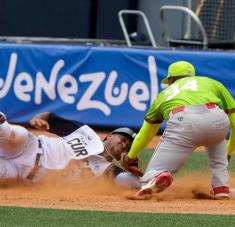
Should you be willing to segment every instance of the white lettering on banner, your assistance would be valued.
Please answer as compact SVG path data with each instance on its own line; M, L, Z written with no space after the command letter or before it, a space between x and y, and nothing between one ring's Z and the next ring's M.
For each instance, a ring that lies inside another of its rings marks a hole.
M15 70L17 59L17 54L13 53L14 54L11 54L9 66L8 71L6 77L5 85L3 79L0 78L0 89L1 87L0 94L0 98L3 98L7 94L9 90L14 76Z
M42 95L41 91L44 90L44 91L52 101L56 99L56 94L55 90L56 80L58 73L63 66L64 66L64 62L63 60L59 60L54 66L51 71L50 77L48 83L42 72L38 72L36 75L35 92L35 103L37 104L41 104L42 100Z
M12 53L10 57L9 65L5 81L0 77L0 99L6 96L12 86L15 94L18 99L24 102L30 102L32 99L34 91L34 100L35 104L42 104L42 95L44 94L51 100L56 100L58 92L58 97L65 103L70 104L75 104L76 100L75 99L79 89L78 79L82 83L89 83L88 87L77 102L76 105L77 110L97 109L103 112L107 116L111 114L111 106L121 106L125 101L129 100L130 105L135 109L141 111L147 111L147 103L148 101L152 102L158 93L157 65L153 56L148 56L148 67L150 79L150 90L144 81L136 81L131 85L125 82L121 83L117 86L118 78L118 72L114 70L108 75L103 72L98 72L79 75L77 79L73 75L65 74L58 79L57 78L65 64L63 59L57 60L51 70L49 78L48 78L40 71L36 73L36 78L34 83L32 75L26 72L21 72L15 76L18 55L16 53ZM102 83L105 83L104 90L104 101L100 101L96 99L96 94Z
M118 87L114 87L115 80L117 79L118 75L116 71L112 71L109 76L107 81L107 85L105 88L105 97L108 103L111 105L117 106L122 104L125 100L127 98L128 92L128 85L129 84L125 83L122 84L120 90ZM117 97L113 97L112 92L113 90L113 94Z
M148 101L149 99L149 95L148 88L144 82L138 81L133 84L133 85L130 89L130 93L129 98L130 102L134 108L141 111L145 111L147 109L147 105L145 103L141 103L144 101ZM140 94L138 94L138 90L142 90L142 93Z
M72 95L77 93L78 91L78 87L76 79L71 75L67 74L66 74L59 80L58 85L58 91L59 95L64 102L69 104L73 104L75 102L75 98ZM70 84L70 86L68 87L65 86L66 84Z
M97 89L105 78L105 73L101 72L100 73L96 73L86 74L81 75L79 79L80 79L81 82L87 82L91 81L92 82L80 100L77 105L77 109L79 110L83 110L93 108L98 109L104 112L105 115L110 115L111 111L111 110L108 105L105 104L99 101L97 101L91 100L91 98L94 94Z
M16 97L17 97L21 100L27 102L31 101L31 95L26 93L29 92L33 91L33 81L31 77L28 73L23 72L19 74L18 74L15 80L14 86L14 90ZM23 82L25 82L25 85L23 85Z

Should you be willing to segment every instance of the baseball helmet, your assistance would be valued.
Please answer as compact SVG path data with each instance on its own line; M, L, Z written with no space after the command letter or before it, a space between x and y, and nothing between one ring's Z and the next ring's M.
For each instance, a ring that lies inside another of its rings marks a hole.
M195 76L195 69L193 65L186 61L178 61L176 62L171 64L168 68L168 73L167 77L165 77L162 81L163 84L168 84L168 80L170 77L185 76L191 76L189 77Z
M117 134L115 133L123 134L127 136L131 139L134 140L134 139L136 135L136 134L132 129L125 127L121 127L123 128L119 128L112 131L111 134Z

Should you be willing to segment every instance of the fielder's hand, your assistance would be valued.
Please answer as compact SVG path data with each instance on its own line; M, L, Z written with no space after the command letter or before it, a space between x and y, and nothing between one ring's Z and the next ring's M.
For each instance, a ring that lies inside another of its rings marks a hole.
M49 130L49 126L48 122L42 119L37 117L33 117L30 121L30 125L38 129L45 130Z
M128 153L122 153L121 156L121 161L120 159L121 165L126 171L127 171L137 176L142 177L143 175L143 173L139 167L139 163L138 158L132 159L129 158L127 154Z

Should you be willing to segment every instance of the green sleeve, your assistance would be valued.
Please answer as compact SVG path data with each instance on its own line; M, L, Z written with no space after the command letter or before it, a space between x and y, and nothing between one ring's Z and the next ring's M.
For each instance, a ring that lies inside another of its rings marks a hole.
M217 88L218 94L222 102L223 108L227 113L230 121L230 135L228 143L227 142L228 155L232 155L235 151L235 101L234 99L227 89L219 82L217 82Z
M227 144L228 151L228 155L233 155L231 154L235 153L235 113L230 114L228 115L230 122L230 136L229 140Z
M160 126L160 124L151 124L146 121L145 120L140 130L136 136L133 142L130 150L128 154L128 156L130 159L134 159L150 142L156 134Z
M151 124L157 124L162 123L164 119L163 118L162 114L160 112L160 108L159 108L161 104L161 93L154 101L151 105L146 115L145 114L145 119L143 119Z
M217 82L218 90L217 89L218 93L218 94L221 100L223 105L223 109L228 113L230 113L235 112L235 101L234 99L228 90L219 82Z

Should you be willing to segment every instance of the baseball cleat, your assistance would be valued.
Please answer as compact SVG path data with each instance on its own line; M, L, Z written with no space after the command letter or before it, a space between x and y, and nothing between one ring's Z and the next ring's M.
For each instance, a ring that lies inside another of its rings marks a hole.
M146 185L142 186L140 190L138 192L136 196L142 196L146 194L158 193L164 190L171 185L173 181L173 177L171 173L169 172L163 172L158 175L152 178Z
M218 199L229 199L230 197L229 191L229 187L225 186L218 186L220 187L213 188L213 190L211 192L212 196L213 194L215 198Z
M6 121L6 117L4 113L0 112L0 125L4 123Z

